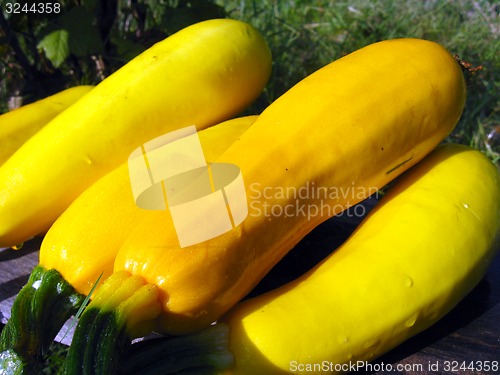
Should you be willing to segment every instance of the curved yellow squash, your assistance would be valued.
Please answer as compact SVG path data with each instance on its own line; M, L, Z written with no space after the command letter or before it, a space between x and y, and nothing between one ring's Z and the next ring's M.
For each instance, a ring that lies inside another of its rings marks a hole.
M453 129L461 114L465 98L465 85L460 67L443 47L433 42L414 39L397 39L373 44L344 57L317 71L299 83L267 108L247 132L224 153L218 161L234 164L240 168L245 183L249 210L246 219L234 229L210 240L180 249L170 217L152 212L133 229L116 258L115 271L125 270L134 275L142 276L148 283L157 285L163 310L159 330L172 333L183 333L197 330L213 322L246 295L265 274L306 234L324 220L361 201L422 159Z
M235 366L228 374L338 373L349 369L349 363L370 361L432 325L446 314L480 282L495 255L494 239L500 228L500 176L494 165L479 151L460 145L448 145L440 147L400 179L344 244L316 267L298 279L278 289L241 303L220 320L230 326L230 348L235 357Z
M271 56L268 46L258 31L246 23L228 19L207 20L188 27L150 48L99 84L86 96L58 116L22 146L0 169L0 246L15 245L47 229L78 195L100 177L126 161L131 152L145 142L176 129L195 124L199 130L229 118L241 111L259 96L271 72Z
M56 269L79 293L88 294L101 274L104 281L112 272L115 256L128 234L148 211L137 207L131 190L128 165L125 163L101 178L82 193L56 220L43 239L40 250L40 264L47 269ZM198 133L207 162L211 162L217 158L251 126L258 116L246 116L226 121L203 130ZM168 215L162 210L162 215Z
M93 87L89 85L84 85L72 87L45 98L0 115L0 166L4 163L22 144L61 112L81 98L85 94L89 92Z

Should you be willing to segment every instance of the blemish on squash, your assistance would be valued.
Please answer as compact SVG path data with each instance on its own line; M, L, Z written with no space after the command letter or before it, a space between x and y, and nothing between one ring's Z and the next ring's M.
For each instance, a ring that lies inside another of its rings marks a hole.
M386 172L386 174L392 173L394 171L402 166L408 162L413 159L413 154L411 157L404 161L400 163Z

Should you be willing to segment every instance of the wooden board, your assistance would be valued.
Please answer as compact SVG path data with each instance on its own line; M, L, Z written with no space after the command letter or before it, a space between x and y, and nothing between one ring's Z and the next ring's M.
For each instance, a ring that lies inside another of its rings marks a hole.
M38 263L39 247L41 242L41 238L37 238L30 241L26 242L21 250L4 249L0 251L0 323L5 325L10 316L13 302L18 292L27 282L31 271ZM70 319L62 328L55 339L58 342L68 345L70 344L74 329L74 324Z

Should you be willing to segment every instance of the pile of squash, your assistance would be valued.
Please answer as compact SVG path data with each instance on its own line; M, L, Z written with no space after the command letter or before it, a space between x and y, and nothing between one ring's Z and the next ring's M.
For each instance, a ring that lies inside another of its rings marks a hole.
M0 369L6 374L35 372L46 350L67 319L76 314L79 318L62 374L202 373L249 374L312 373L304 364L322 364L315 367L317 373L341 373L349 370L349 363L373 360L441 319L480 282L495 255L494 241L500 227L500 178L497 168L480 152L464 145L440 144L452 132L462 113L467 92L461 68L447 50L434 42L412 38L380 41L340 58L303 79L257 116L236 117L263 91L272 70L271 52L259 32L247 23L220 18L191 25L150 48L96 86L80 88L79 94L59 93L61 104L55 110L44 100L0 116L0 135L10 151L0 157L0 247L15 247L35 236L43 235L39 263L13 305L12 316L0 335ZM184 247L180 246L170 211L138 208L131 187L128 157L136 149L154 138L195 124L207 165L230 164L239 167L246 190L248 214L242 223L213 238ZM300 278L262 295L244 299L269 271L315 227L368 198L391 182L389 190L344 244ZM155 331L168 337L156 345L132 345L132 340Z

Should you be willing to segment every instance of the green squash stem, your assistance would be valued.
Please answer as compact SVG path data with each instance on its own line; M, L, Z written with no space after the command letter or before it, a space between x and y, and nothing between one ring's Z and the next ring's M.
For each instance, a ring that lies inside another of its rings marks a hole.
M39 264L33 270L26 285L19 292L12 307L10 318L0 335L0 369L6 367L13 371L16 367L20 372L24 366L34 367L40 363L44 355L65 322L75 313L85 300L85 296L77 292L62 276L59 272L53 269L48 270Z

